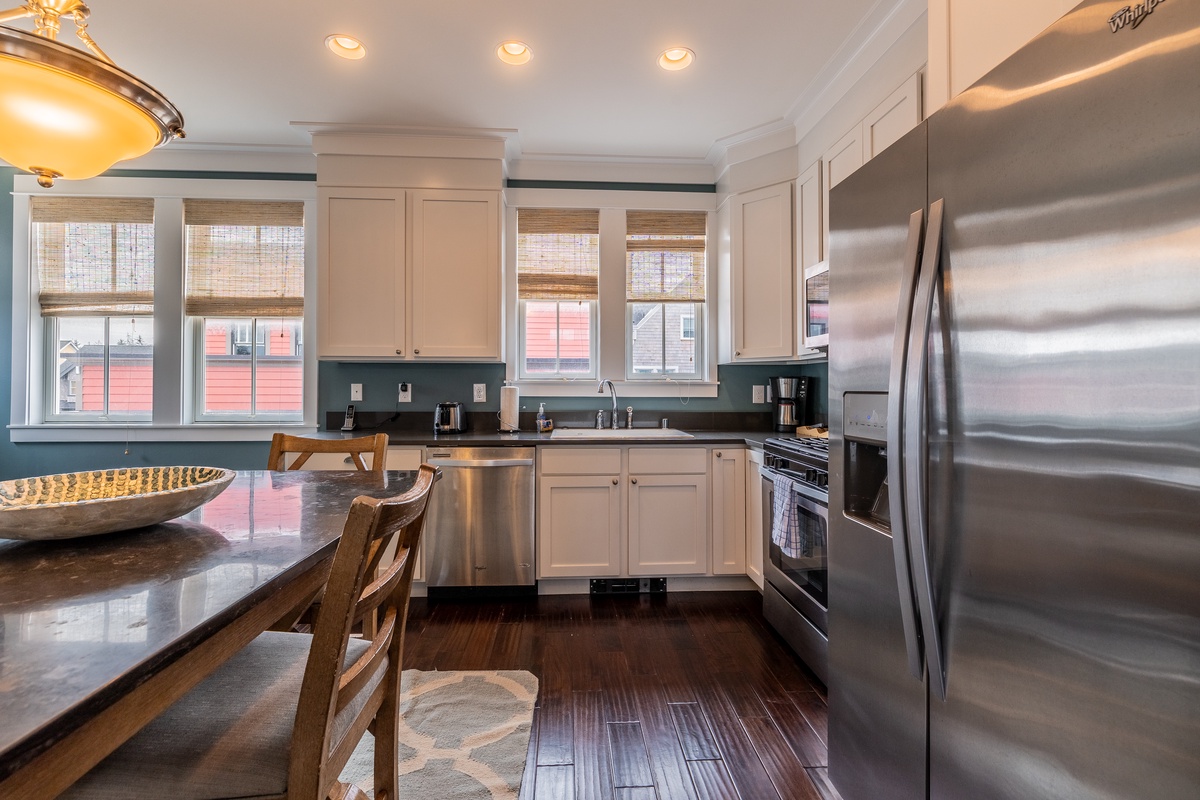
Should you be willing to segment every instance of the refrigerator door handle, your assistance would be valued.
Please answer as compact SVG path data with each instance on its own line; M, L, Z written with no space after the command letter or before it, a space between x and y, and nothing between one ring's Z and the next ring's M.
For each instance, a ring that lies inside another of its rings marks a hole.
M931 203L920 275L914 299L912 334L906 358L903 448L905 509L914 586L920 614L930 687L940 700L946 699L946 677L943 650L934 603L927 546L926 425L926 389L928 365L928 340L931 324L932 305L940 271L940 245L943 221L943 199Z
M913 593L905 512L903 430L906 357L912 330L912 305L920 264L924 218L924 213L921 209L911 213L902 272L892 356L889 373L887 450L890 456L887 460L887 479L893 551L903 630L909 671L919 681L923 676L921 640L917 619L917 604Z

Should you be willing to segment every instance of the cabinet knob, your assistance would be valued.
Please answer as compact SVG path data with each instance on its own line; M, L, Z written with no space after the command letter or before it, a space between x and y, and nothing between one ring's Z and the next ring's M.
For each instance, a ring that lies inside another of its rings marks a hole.
M740 351L735 351L735 356L739 356L741 355Z
M403 351L400 349L398 349L395 351L397 355L403 355Z
M632 478L631 481L633 484L637 484L638 481L637 478Z
M618 483L618 479L617 478L613 478L612 480L612 484L615 485L619 484Z
M721 458L723 456L722 455L721 451L717 451L716 450L715 455L717 458Z
M414 349L414 353L415 355L419 355L420 350Z

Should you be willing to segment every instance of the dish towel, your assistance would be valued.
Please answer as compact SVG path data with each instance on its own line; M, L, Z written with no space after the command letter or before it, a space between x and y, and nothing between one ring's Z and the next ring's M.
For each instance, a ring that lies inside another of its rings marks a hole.
M791 478L780 475L773 475L772 541L789 558L799 558L811 555L811 544L808 540L807 531L801 524Z

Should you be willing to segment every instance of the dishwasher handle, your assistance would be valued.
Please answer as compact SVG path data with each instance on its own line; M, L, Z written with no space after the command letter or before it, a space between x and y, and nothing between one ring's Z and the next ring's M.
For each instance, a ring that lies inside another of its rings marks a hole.
M460 467L497 467L520 466L532 466L534 462L533 458L525 459L468 459L436 458L432 457L426 462L433 466Z

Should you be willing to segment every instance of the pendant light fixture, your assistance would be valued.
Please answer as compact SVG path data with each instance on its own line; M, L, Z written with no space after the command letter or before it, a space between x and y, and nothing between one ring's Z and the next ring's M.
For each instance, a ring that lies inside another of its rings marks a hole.
M50 187L56 178L81 179L97 176L117 162L137 157L172 139L185 137L181 113L157 90L119 67L97 46L87 31L88 6L81 0L28 0L22 7L0 12L0 159L36 175L40 185ZM57 42L63 16L71 20L88 52ZM32 34L3 24L26 17L33 17L36 28Z

